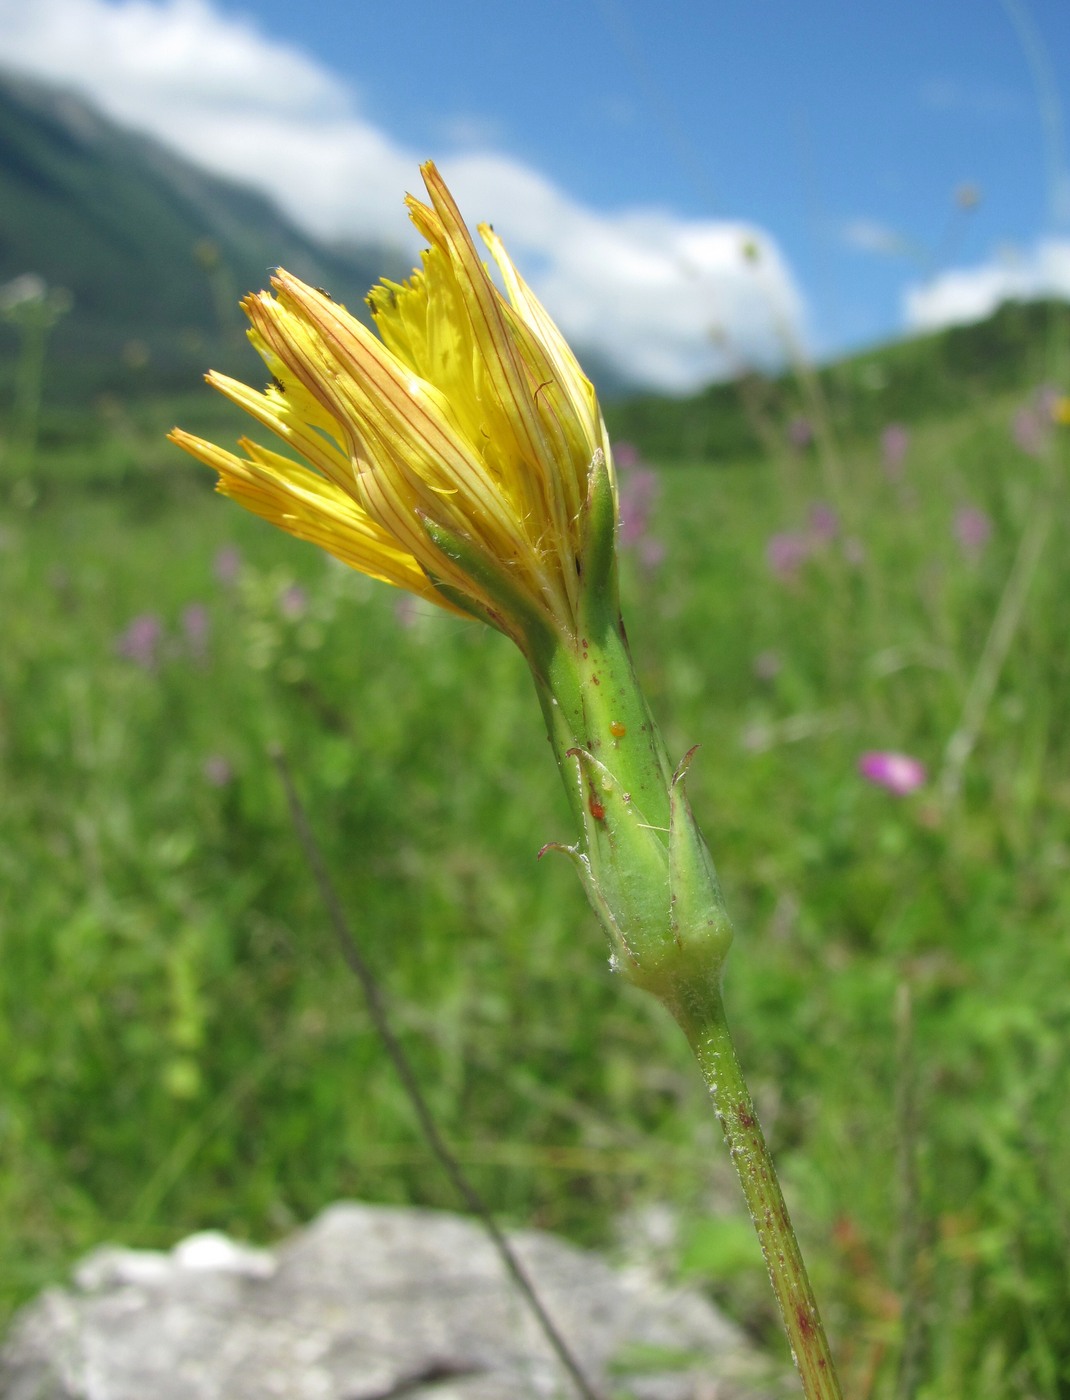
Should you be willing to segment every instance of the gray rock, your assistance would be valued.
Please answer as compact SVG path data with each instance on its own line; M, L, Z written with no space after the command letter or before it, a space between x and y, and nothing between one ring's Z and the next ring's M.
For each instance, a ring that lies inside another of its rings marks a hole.
M313 1223L272 1250L250 1249L218 1234L194 1235L168 1253L103 1247L82 1261L69 1288L50 1288L20 1313L0 1354L0 1400L382 1400L528 1400L573 1397L574 1390L478 1223L449 1213L342 1203L328 1208ZM542 1232L522 1231L509 1236L544 1302L596 1389L629 1400L763 1400L786 1393L736 1329L695 1292L667 1290L636 1271L615 1272L599 1257Z

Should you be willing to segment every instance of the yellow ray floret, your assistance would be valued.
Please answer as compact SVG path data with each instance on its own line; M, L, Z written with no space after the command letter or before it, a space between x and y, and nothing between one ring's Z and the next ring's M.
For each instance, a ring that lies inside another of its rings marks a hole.
M378 336L327 297L280 269L272 280L273 290L245 298L251 338L273 377L264 393L213 371L208 381L284 442L299 462L243 440L243 458L177 429L171 439L219 473L219 489L256 513L368 574L455 611L470 609L515 636L519 628L501 597L522 598L528 615L541 615L556 631L571 631L576 617L584 514L592 463L609 460L608 442L594 392L557 328L518 274L492 230L479 230L501 272L507 297L495 287L451 196L433 164L422 169L431 205L408 197L409 214L429 244L420 268L403 284L385 281L368 296Z
M170 436L174 442L219 472L218 490L251 511L299 538L314 543L358 571L457 611L437 592L414 558L398 548L393 539L364 512L345 491L295 462L244 438L239 444L247 455L243 458L176 428Z

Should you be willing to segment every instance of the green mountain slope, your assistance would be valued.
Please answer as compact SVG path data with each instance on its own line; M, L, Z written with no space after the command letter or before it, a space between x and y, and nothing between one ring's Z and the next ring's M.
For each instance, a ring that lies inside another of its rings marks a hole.
M816 394L833 426L843 435L876 435L888 423L929 421L976 407L991 395L1035 389L1054 375L1058 388L1070 392L1070 307L1063 301L1006 302L987 320L866 350L814 370L808 394L796 373L769 380L758 376L716 385L684 399L639 394L609 408L607 417L614 436L633 440L654 460L727 460L760 455L793 418L810 418Z
M156 142L120 128L73 94L11 73L0 73L0 284L29 272L72 292L73 308L54 330L49 349L48 399L81 402L104 391L174 388L190 384L209 362L224 367L248 363L236 301L241 292L264 285L269 268L281 263L314 284L329 285L337 298L362 311L366 289L384 272L407 272L408 260L395 252L374 247L347 253L326 248L300 232L264 197L198 170ZM5 373L10 373L12 331L6 329L0 351Z
M207 364L248 376L251 362L236 301L243 292L263 286L270 269L280 263L363 314L365 292L381 275L406 276L410 257L385 247L330 248L301 232L264 196L201 171L157 142L117 126L75 94L0 69L0 285L29 272L71 292L74 305L50 335L45 400L54 409L80 410L109 392L127 398L193 389ZM1070 312L1065 303L1008 303L988 321L867 350L815 371L814 382L834 425L844 432L874 433L886 423L957 412L990 394L1034 386L1070 357ZM795 375L717 385L687 399L638 394L606 365L577 347L600 390L614 436L630 438L656 460L724 460L754 455L793 417L814 413ZM17 343L11 327L0 324L0 416L8 404Z

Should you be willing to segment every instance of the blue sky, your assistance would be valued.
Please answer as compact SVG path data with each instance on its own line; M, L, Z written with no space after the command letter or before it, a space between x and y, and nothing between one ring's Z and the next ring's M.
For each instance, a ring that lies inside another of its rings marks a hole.
M891 5L867 0L720 0L549 0L534 7L479 0L456 4L317 4L306 10L280 0L226 6L256 16L271 30L307 47L355 83L370 117L416 148L437 149L488 141L539 169L579 198L603 208L653 203L695 217L741 218L771 230L802 281L820 339L830 345L891 333L900 325L902 283L922 270L916 264L852 246L849 231L870 223L933 252L948 232L956 187L975 182L984 198L949 251L960 261L979 260L1005 241L1031 245L1049 224L1045 147L1035 77L1011 17L999 0L933 0ZM1062 96L1070 97L1070 2L1034 0L1029 14Z
M173 141L194 157L272 189L292 214L320 233L401 237L400 194L416 186L415 159L435 156L473 219L492 219L568 333L664 388L684 388L744 361L769 359L788 335L816 356L981 313L1006 292L1070 291L1070 212L1065 181L1065 118L1070 101L1070 0L936 0L897 6L866 0L704 0L543 0L537 7L466 0L462 3L242 0L0 0L0 59L77 84L121 118ZM757 270L738 254L751 238L762 250ZM964 209L955 196L968 186L980 193L977 206Z

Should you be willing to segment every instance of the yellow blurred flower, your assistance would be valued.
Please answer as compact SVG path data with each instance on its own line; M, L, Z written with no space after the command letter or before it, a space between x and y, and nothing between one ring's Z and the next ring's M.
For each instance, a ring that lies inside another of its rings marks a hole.
M608 440L593 387L550 317L523 281L489 225L478 229L499 270L507 295L499 293L436 167L421 167L431 204L407 197L410 217L429 245L418 268L405 283L382 282L368 297L378 337L328 297L279 268L269 291L251 295L242 304L252 324L250 337L273 377L263 393L213 371L207 381L274 433L301 461L243 438L243 457L175 428L170 438L219 473L218 490L282 528L325 549L348 565L451 610L478 615L524 644L533 618L559 636L577 633L590 494L598 479L614 493Z
M1053 422L1063 426L1070 426L1070 396L1063 395L1054 399L1051 405L1051 417Z

